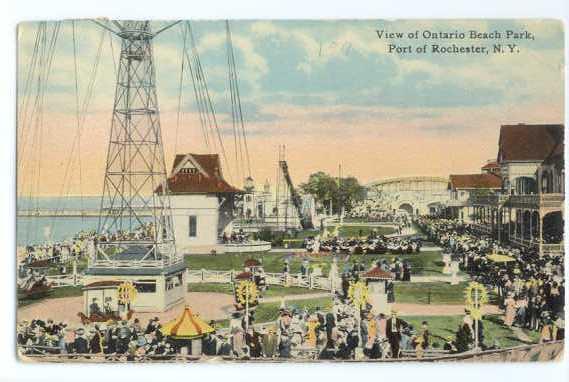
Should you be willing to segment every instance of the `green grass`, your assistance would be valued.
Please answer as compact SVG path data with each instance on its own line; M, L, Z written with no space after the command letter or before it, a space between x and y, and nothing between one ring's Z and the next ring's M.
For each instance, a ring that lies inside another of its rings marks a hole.
M52 288L51 292L46 296L42 298L34 299L18 299L18 306L20 307L32 304L47 299L82 296L82 286L64 286L66 287Z
M188 292L206 292L215 293L232 294L232 288L230 284L216 283L189 283L187 288Z
M312 289L297 287L292 287L274 286L270 285L268 290L264 293L264 297L275 297L287 295L297 295L317 293L322 291ZM188 286L188 292L205 292L229 294L233 294L231 284L211 283L190 283Z
M441 282L432 282L430 283L396 283L394 286L395 298L397 303L414 303L425 304L429 303L429 295L430 295L430 304L464 304L464 291L468 284L467 282L462 282L457 285L450 285L449 283Z
M265 272L276 273L282 272L284 261L291 254L283 253L268 253L258 254L230 254L213 256L209 255L191 255L184 257L188 267L193 270L205 269L210 270L229 270L242 271L244 261L250 258L254 258L262 261ZM390 254L378 255L353 255L349 257L348 263L352 264L357 261L369 266L379 260L385 259L389 262L396 257L410 262L412 269L412 274L421 275L437 275L442 273L443 264L441 260L441 256L440 251L430 251L418 253L399 255ZM308 259L311 265L317 264L321 266L324 276L328 275L333 256L311 256L309 253L302 256L298 255L291 257L290 264L291 273L298 273L304 259ZM345 264L346 255L338 255L338 262L339 269L341 272Z
M434 335L431 341L433 346L442 347L443 340L434 336L439 336L445 338L450 336L454 339L459 324L462 324L463 316L403 316L402 319L412 325L415 330L420 330L422 321L427 321L430 331ZM501 318L493 315L489 315L484 317L482 321L484 329L484 342L488 347L495 343L502 348L518 346L527 344L517 338L511 329L503 325Z

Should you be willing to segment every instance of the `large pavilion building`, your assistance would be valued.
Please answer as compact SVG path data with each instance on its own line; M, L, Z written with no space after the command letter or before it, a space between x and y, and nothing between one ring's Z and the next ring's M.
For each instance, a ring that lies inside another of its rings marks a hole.
M555 255L563 253L564 176L564 126L560 124L534 125L519 124L501 126L498 148L497 163L502 181L500 192L474 195L470 198L469 203L472 209L474 225L480 232L488 234L500 241L535 250L540 254L550 253Z

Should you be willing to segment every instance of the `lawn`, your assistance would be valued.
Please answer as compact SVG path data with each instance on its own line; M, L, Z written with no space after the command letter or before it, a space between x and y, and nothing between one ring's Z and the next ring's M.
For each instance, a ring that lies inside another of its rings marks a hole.
M462 282L457 285L450 285L449 283L441 282L421 283L395 283L394 288L396 302L401 303L405 303L434 304L464 304L464 291L468 284L467 282Z
M208 255L189 255L184 258L188 267L193 270L205 269L210 270L233 270L238 271L242 270L244 261L250 258L254 258L262 261L265 272L274 273L278 273L282 272L285 258L290 258L290 269L292 273L296 273L300 272L300 267L304 259L308 259L312 265L318 264L322 269L324 276L328 275L333 256L313 256L310 254L291 255L286 253L259 253L255 254L227 254L214 256ZM380 255L353 255L349 256L344 254L338 255L338 264L340 272L346 264L352 264L357 261L363 262L366 267L370 266L378 260L386 259L389 263L396 257L409 262L412 268L412 274L420 275L441 274L443 266L440 251L426 251L418 253L399 255L388 254Z
M275 297L287 295L296 295L317 293L322 291L307 288L275 286L270 285L268 290L262 295L265 297ZM230 284L213 283L190 283L188 286L188 292L209 292L216 293L233 294L232 287Z
M18 299L18 306L20 307L28 305L47 299L82 296L82 286L66 286L64 287L53 288L51 292L46 296L42 298L32 299Z
M454 339L459 324L462 324L463 316L412 316L407 317L403 316L402 319L412 325L416 330L420 330L422 321L427 321L430 330L433 335L432 342L432 347L442 347L443 339L439 338L435 338L435 336L446 338L450 336ZM504 348L525 345L526 343L518 339L510 328L503 325L501 318L494 315L484 316L482 321L484 330L484 343L488 346L495 344L499 347Z

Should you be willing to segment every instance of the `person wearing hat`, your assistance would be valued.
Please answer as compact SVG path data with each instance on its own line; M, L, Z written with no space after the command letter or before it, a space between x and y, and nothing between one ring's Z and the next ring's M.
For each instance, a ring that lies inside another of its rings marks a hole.
M514 298L514 293L512 292L508 292L507 298L504 300L505 310L504 324L509 327L513 325L516 314L516 301Z
M101 313L101 311L97 298L94 298L93 297L92 302L89 306L89 311L90 315L100 315Z
M119 327L118 328L118 334L117 353L122 354L126 353L127 352L131 336L131 331L127 324L127 320L122 320Z
M89 342L90 353L94 354L98 354L102 352L103 348L102 337L100 333L99 328L96 324L95 327L91 328L89 331L90 335Z
M457 351L456 347L454 343L453 338L452 336L449 336L445 338L445 342L443 346L443 350L450 352L448 353L453 353Z
M219 334L218 338L220 342L219 349L217 353L217 355L224 356L231 356L232 352L232 347L228 338L224 336L220 335Z
M68 353L72 353L74 352L75 332L70 328L65 325L63 329L64 340L67 354Z
M254 331L253 327L249 327L245 336L245 342L249 350L249 355L253 358L257 358L261 357L262 353L262 346L260 340L260 334Z
M386 335L391 347L391 358L399 358L399 352L401 337L402 324L402 320L397 317L397 311L392 310L392 314L390 318L386 321Z
M79 328L75 330L76 337L75 335L75 340L73 344L74 353L81 354L87 354L89 351L88 345L89 346L87 339L85 337L85 332L84 328Z
M202 352L204 355L213 356L217 354L218 340L217 336L213 333L207 333L202 339Z
M431 334L428 327L428 323L427 321L423 321L421 327L422 345L423 349L425 349L429 348L430 344L430 340Z
M112 354L116 353L116 342L117 338L116 333L116 324L114 320L109 320L106 324L106 328L104 336L104 350L105 354Z

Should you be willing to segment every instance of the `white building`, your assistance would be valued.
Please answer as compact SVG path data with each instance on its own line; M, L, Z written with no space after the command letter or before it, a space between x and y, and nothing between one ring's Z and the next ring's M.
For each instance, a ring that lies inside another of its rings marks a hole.
M420 176L413 177L404 177L388 179L374 182L367 185L368 199L375 201L375 205L380 206L387 212L395 213L400 210L406 212L410 215L426 215L439 213L442 207L448 200L448 193L447 188L448 180L442 177Z
M252 179L246 180L245 194L243 198L242 210L242 218L238 225L246 231L253 232L261 229L266 228L276 231L297 230L303 229L302 223L312 223L316 221L316 214L315 201L313 195L301 195L297 194L297 205L290 193L290 189L282 187L279 192L272 192L270 183L266 179L262 190L257 191Z
M234 208L235 196L243 192L232 186L224 179L218 154L176 154L171 174L168 178L168 186L173 219L177 250L182 254L191 253L209 253L213 250L219 251L220 238L225 234L231 235L231 223L234 217Z
M502 183L501 177L494 172L485 170L488 164L481 169L486 173L474 174L468 174L450 175L448 184L449 196L449 200L446 205L447 207L447 216L458 219L466 223L471 223L473 220L473 207L469 204L469 200L474 196L479 195L491 195L500 191Z

